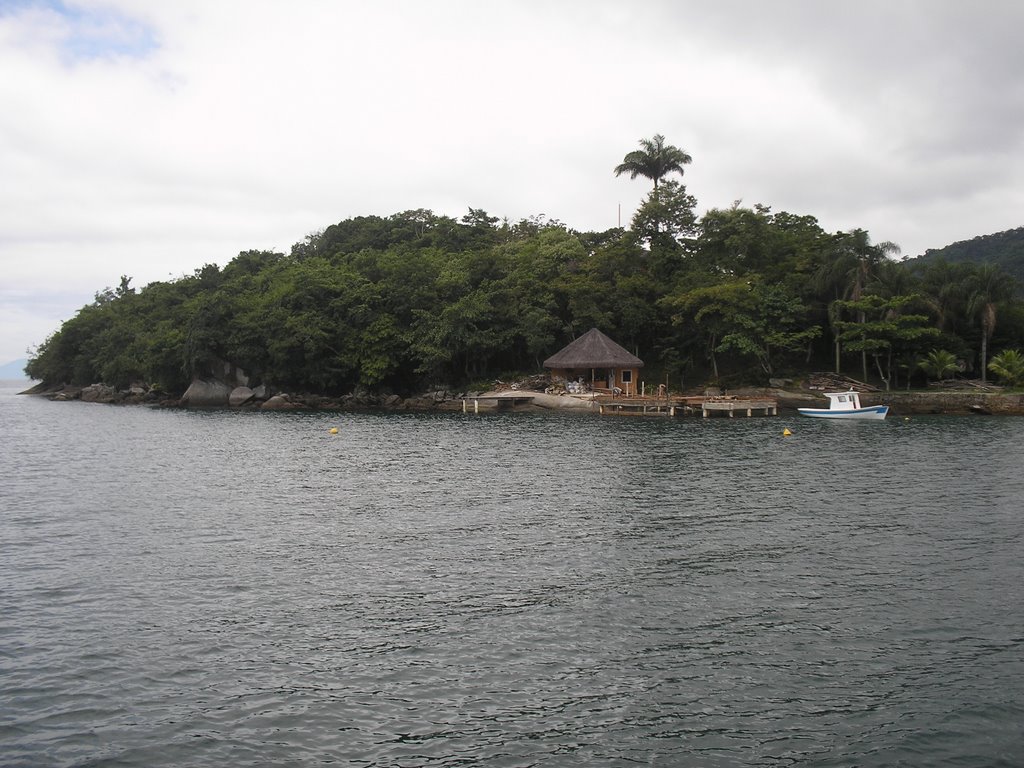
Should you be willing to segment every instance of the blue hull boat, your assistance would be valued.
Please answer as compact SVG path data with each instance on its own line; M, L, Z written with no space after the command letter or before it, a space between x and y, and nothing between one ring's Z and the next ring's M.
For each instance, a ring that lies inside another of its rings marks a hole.
M805 416L835 419L857 419L880 420L885 418L890 408L886 405L879 405L862 407L859 398L859 393L851 389L847 392L835 393L824 393L829 399L829 408L797 408L798 412Z

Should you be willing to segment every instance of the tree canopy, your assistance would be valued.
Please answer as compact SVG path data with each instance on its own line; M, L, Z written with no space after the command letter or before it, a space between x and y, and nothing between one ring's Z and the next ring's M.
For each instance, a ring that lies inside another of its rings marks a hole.
M640 206L630 228L584 233L542 216L512 222L471 207L459 220L424 209L345 219L306 236L286 253L253 249L240 253L222 268L208 263L182 278L136 287L123 275L116 289L105 289L38 347L25 369L31 377L50 383L126 385L142 381L177 393L225 360L274 387L336 395L359 388L407 393L437 385L460 386L513 373L539 371L542 360L594 326L645 360L645 374L654 382L765 383L768 377L819 369L851 370L891 387L925 379L935 352L950 354L964 375L981 377L986 369L1012 381L1004 350L1024 348L1024 305L1015 283L997 268L968 264L895 262L888 244L873 245L867 231L825 232L812 215L774 212L767 206L713 208L698 218L695 199L679 182L667 181ZM658 180L691 160L657 135L615 170Z

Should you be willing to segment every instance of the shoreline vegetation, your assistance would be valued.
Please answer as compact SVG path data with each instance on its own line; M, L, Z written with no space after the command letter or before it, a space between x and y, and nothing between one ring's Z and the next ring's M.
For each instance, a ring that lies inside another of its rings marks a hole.
M429 407L517 372L542 370L541 361L595 327L643 362L643 376L656 387L691 392L761 388L780 378L798 381L814 370L850 375L892 398L916 402L905 390L927 391L931 382L957 378L1024 388L1024 302L1018 283L997 263L949 263L940 259L894 260L900 248L889 242L875 243L864 229L827 233L814 217L734 204L697 215L697 200L677 178L694 159L656 134L608 171L654 183L627 227L583 233L543 214L514 222L471 207L459 220L424 209L346 219L307 236L287 252L244 250L223 267L208 263L189 275L136 288L127 275L68 320L31 354L24 372L54 392L68 384L62 396L254 407Z

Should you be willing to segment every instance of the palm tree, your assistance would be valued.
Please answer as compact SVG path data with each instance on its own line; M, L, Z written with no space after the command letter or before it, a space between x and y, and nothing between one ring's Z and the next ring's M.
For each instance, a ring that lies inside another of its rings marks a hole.
M935 314L937 326L942 332L958 333L957 321L966 316L966 291L971 265L940 260L926 264L920 273L922 294L926 302Z
M972 281L967 306L968 317L977 317L980 321L982 330L980 355L981 383L986 383L987 361L987 347L995 329L997 305L1011 298L1015 292L1015 286L1012 280L998 268L990 264L983 264L977 268Z
M1005 381L1008 386L1017 387L1024 383L1024 357L1019 350L1011 349L1002 352L994 356L988 365L988 369Z
M676 172L683 176L684 172L683 166L692 162L691 156L683 150L672 145L666 145L664 135L657 134L651 139L641 139L639 143L642 149L633 151L625 155L622 163L615 167L614 172L617 177L627 172L632 180L640 176L653 180L655 190L658 189L659 181L670 173Z
M945 350L933 349L925 358L918 363L918 367L925 372L926 376L939 380L943 379L950 375L955 374L958 369L956 357L953 353Z

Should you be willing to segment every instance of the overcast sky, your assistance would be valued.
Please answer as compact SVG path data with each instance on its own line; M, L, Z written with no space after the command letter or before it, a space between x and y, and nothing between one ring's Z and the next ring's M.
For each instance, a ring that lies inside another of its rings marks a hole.
M307 235L345 218L423 208L460 218L470 206L513 221L540 213L580 230L605 230L629 219L649 184L611 172L640 139L659 133L694 157L683 180L703 211L740 201L816 217L828 232L864 227L875 241L894 241L905 255L1024 225L1024 7L1018 0L731 1L477 0L287 0L0 0L0 363L21 357L103 289L130 275L136 287L189 274L206 263L225 264L242 249L288 249Z

